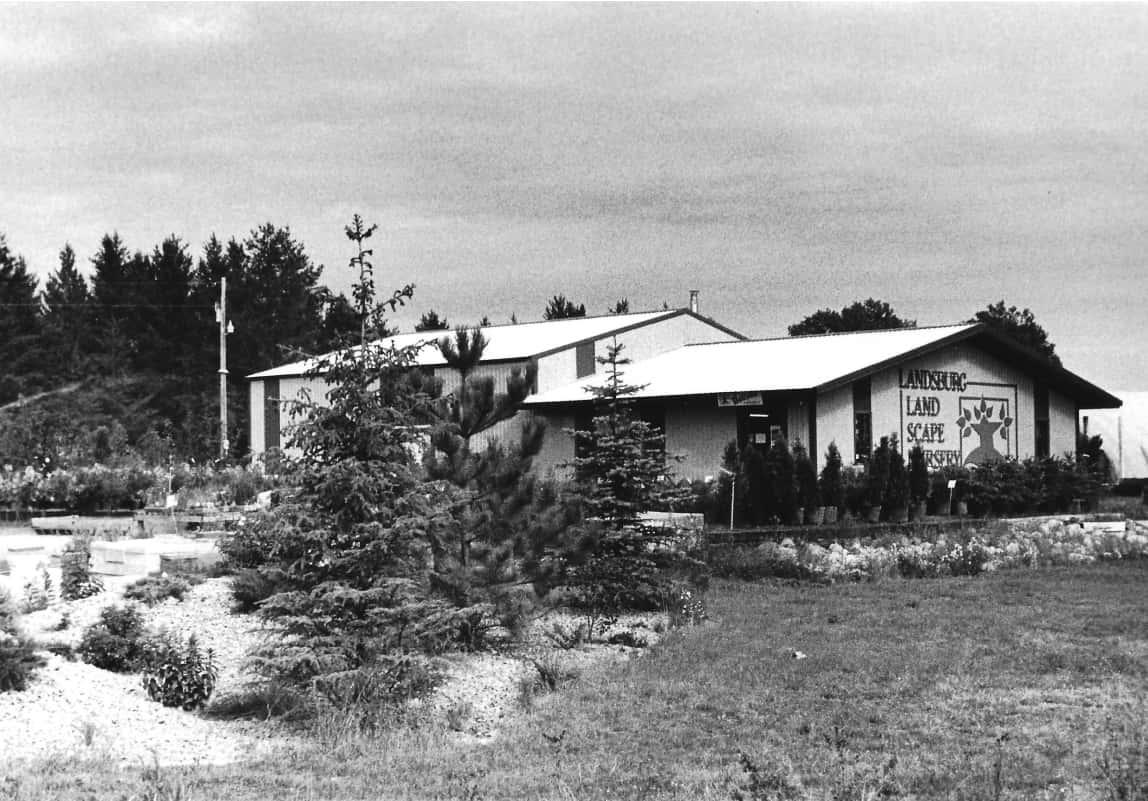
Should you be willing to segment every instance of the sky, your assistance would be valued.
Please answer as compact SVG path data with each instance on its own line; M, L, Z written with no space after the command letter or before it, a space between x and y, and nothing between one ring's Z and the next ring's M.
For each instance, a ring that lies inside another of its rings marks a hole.
M173 232L198 256L209 235L242 238L265 221L291 228L335 291L349 289L351 247L342 230L355 212L380 227L372 240L379 288L415 283L415 301L393 319L405 331L429 308L455 323L539 319L549 297L560 292L597 315L625 297L633 310L685 306L689 289L699 289L701 312L750 337L776 336L814 310L875 296L923 326L964 320L995 301L1032 309L1070 369L1110 390L1148 390L1148 338L1144 331L1148 245L1148 4L413 4L0 4L0 233L42 278L58 266L58 250L70 242L86 266L105 232L118 231L128 248L148 251Z

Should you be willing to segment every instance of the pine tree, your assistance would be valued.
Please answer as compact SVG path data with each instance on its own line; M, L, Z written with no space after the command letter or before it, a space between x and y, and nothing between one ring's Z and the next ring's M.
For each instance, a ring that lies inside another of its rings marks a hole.
M532 547L527 534L543 515L545 504L529 468L541 447L544 431L542 424L527 418L516 442L492 442L475 451L471 439L513 416L534 386L535 367L511 370L504 392L496 392L492 377L472 378L472 373L481 361L487 343L481 329L458 329L452 337L443 337L437 344L447 364L459 373L459 386L437 406L438 419L424 461L429 476L451 482L462 494L462 501L454 508L458 526L443 531L451 536L434 544L436 586L459 604L488 603L498 621L512 630L517 626L524 605L532 601L521 591L529 585L523 570ZM469 645L476 646L490 620L475 619L465 634Z

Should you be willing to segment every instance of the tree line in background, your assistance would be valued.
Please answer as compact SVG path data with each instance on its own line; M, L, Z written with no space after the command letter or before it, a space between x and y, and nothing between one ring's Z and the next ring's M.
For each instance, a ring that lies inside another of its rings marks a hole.
M222 277L228 277L227 312L236 329L228 338L228 371L236 378L298 356L324 351L359 328L359 317L349 299L319 284L321 272L288 229L266 224L255 229L244 240L210 238L197 258L186 243L173 234L149 252L131 251L116 233L106 235L91 259L91 280L80 270L76 251L67 244L60 253L60 262L41 288L22 258L14 254L0 235L0 357L7 368L0 380L0 452L5 459L45 466L60 460L86 462L98 458L97 431L104 450L121 451L131 447L151 461L173 455L208 459L219 447L218 383L219 335L216 313ZM237 454L247 451L246 391L241 381L234 381L229 398L230 439Z
M0 233L0 362L7 368L0 378L0 456L4 462L50 469L59 465L91 463L130 450L152 463L178 458L209 459L217 453L220 436L218 400L219 332L216 315L221 278L228 277L227 311L236 328L228 337L228 368L232 379L228 402L229 440L234 456L248 453L248 395L242 377L268 367L328 351L362 333L362 312L355 299L333 293L320 282L322 272L288 228L266 223L241 240L209 238L198 256L174 234L148 252L129 249L116 233L104 236L90 262L89 280L72 245L66 245L42 286ZM838 310L822 309L789 328L792 335L914 326L882 301L869 299ZM1002 300L975 316L1056 360L1054 348L1028 309L1006 308ZM543 320L586 316L586 306L557 293L545 304ZM449 330L447 317L429 309L414 327L416 331ZM605 311L614 315L630 312L629 300L623 297Z

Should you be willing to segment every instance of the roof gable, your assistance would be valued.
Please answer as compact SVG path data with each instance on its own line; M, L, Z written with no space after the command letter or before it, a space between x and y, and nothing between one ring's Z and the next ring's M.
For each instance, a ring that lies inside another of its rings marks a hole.
M1018 363L1092 409L1120 404L1117 399L1083 379L1047 361L977 322L957 325L793 337L687 346L628 366L624 371L626 383L643 386L635 397L665 397L760 391L828 390L872 374L894 364L973 337L1011 362ZM528 406L590 400L589 388L601 382L600 374L529 398Z
M684 309L667 310L488 326L481 327L487 342L482 362L486 363L524 360L547 355L582 343L683 315L691 315L727 335L741 339L741 335L713 321ZM400 348L415 346L420 347L415 363L422 366L440 366L446 363L435 343L443 337L454 335L452 330L400 334L382 341L382 345ZM319 361L315 358L284 365L249 375L249 379L301 376L312 370Z

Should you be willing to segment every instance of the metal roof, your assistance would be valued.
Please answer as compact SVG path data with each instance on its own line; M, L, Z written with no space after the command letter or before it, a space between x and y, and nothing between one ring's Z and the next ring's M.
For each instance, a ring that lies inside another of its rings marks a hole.
M512 361L544 356L580 343L688 313L708 323L727 335L741 339L740 335L712 321L683 309L659 311L562 319L558 320L486 326L481 329L488 342L482 362ZM424 366L444 365L445 361L435 343L444 336L453 336L453 331L428 331L397 335L381 342L399 348L422 345L415 363ZM248 379L291 377L303 375L313 368L317 359L308 359L248 375Z
M1044 362L1034 364L1026 349L1010 344L977 322L955 325L690 345L623 367L624 382L642 387L634 398L670 397L744 392L830 389L875 372L894 363L975 336L986 336L997 349L1007 350L1003 357L1025 362L1029 368L1041 370L1050 384L1065 387L1072 396L1101 407L1118 400L1064 369ZM602 373L527 398L525 405L563 404L591 400L590 387L602 384Z

